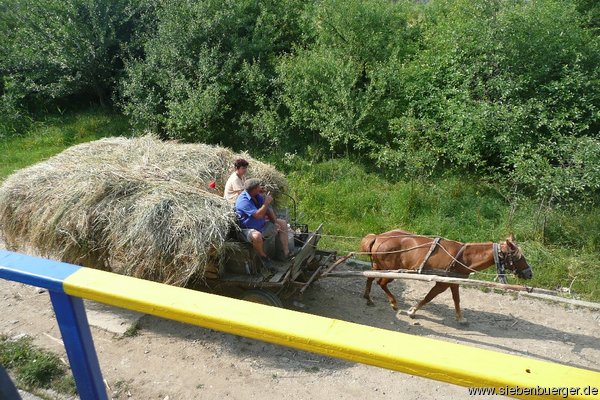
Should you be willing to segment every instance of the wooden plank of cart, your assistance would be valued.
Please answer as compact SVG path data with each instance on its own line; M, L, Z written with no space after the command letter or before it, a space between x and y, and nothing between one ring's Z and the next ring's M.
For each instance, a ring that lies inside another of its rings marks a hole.
M211 290L254 302L276 306L283 306L282 300L304 292L336 258L336 252L318 250L317 246L322 228L322 224L315 230L311 232L306 225L293 223L291 227L293 234L294 248L289 258L281 261L273 260L274 273L264 267L250 244L237 242L236 245L241 248L226 254L218 275L215 279L207 279L205 285Z

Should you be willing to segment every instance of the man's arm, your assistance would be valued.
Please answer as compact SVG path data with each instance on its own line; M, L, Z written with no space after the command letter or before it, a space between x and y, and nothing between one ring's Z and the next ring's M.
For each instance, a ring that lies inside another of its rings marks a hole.
M256 219L264 218L264 217L269 211L274 214L271 208L270 209L270 205L273 199L269 192L265 197L264 202L252 216Z
M273 223L274 222L277 220L277 217L272 207L268 207L267 214Z

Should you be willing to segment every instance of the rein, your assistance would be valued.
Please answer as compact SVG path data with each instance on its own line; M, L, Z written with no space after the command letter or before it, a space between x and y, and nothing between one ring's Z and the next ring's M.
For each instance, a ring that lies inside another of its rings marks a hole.
M437 271L433 269L424 269L426 263L437 247L441 248L452 260L444 270L444 275L448 276L452 275L463 276L466 274L452 273L451 269L457 264L474 273L483 273L470 267L458 260L462 255L468 243L463 244L456 256L450 254L446 248L440 244L441 238L436 236L433 241L409 248L391 251L379 252L367 251L369 252L354 252L353 255L369 255L371 259L371 264L373 264L372 255L377 254L393 254L402 253L429 246L430 247L429 251L423 260L420 266L417 270L417 273L421 273L428 274L432 271ZM421 235L401 235L401 237L405 237L409 236L413 237L424 237ZM397 236L388 236L391 237L399 237Z

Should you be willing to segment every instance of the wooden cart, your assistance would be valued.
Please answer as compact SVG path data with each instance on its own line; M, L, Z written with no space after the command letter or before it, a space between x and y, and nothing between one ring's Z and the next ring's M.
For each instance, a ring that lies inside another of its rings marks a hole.
M322 228L322 223L315 231L309 232L307 225L299 225L293 226L295 248L288 259L281 261L273 260L274 273L264 267L249 243L237 243L242 247L242 251L230 256L223 263L218 278L207 280L206 284L213 291L230 295L246 300L264 304L283 307L282 300L297 294L302 294L336 258L336 252L319 250L317 246Z

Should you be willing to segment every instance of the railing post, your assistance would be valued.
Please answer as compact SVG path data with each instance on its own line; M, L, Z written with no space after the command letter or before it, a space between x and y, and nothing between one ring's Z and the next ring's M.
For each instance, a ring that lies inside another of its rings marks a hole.
M108 400L107 395L91 333L82 299L53 291L49 291L55 313L77 388L81 400Z

